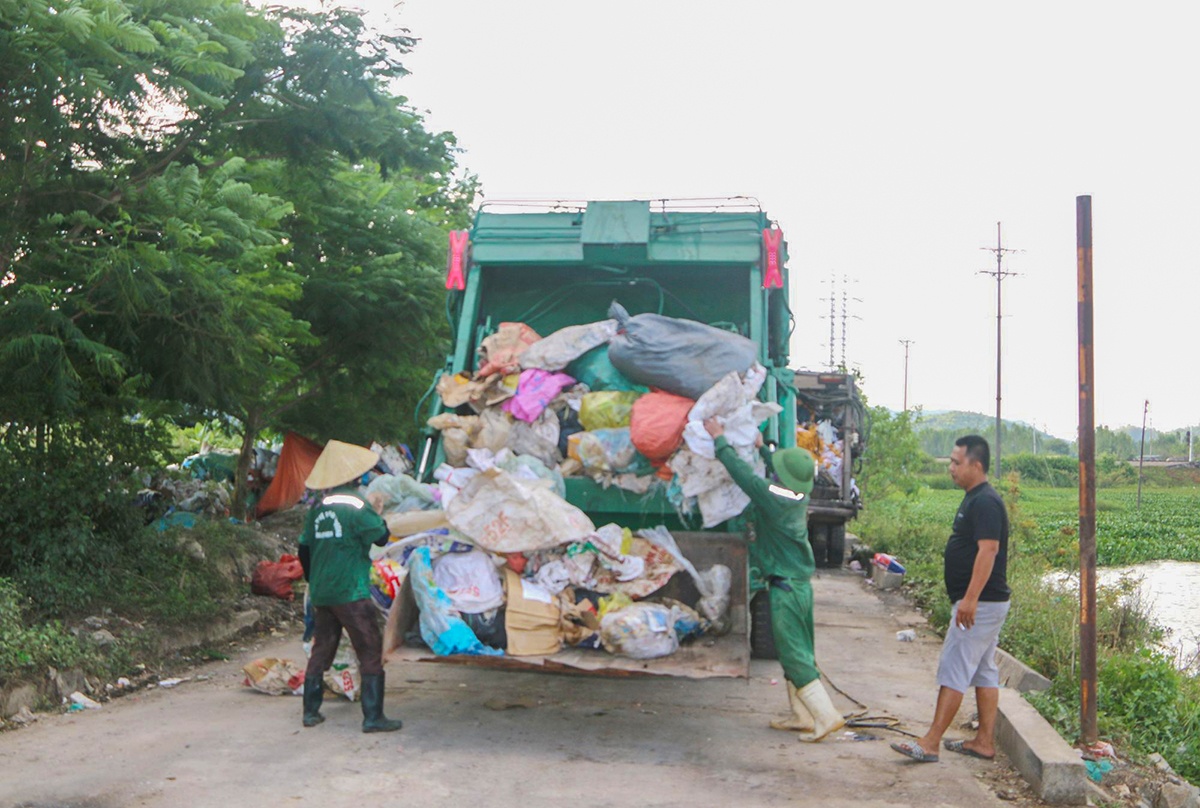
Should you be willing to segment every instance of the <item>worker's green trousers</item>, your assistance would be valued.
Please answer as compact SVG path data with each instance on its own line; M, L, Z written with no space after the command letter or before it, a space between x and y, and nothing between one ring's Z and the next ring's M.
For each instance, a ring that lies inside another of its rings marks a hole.
M773 634L779 661L783 668L786 679L796 687L801 688L820 677L815 663L814 636L813 598L811 585L807 580L785 579L771 584L769 590Z

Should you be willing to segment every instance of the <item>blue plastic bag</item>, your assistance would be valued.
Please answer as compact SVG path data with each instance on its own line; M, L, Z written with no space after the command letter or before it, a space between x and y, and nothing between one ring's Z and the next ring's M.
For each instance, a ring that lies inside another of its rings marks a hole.
M419 611L419 626L422 639L438 655L465 654L499 656L504 655L504 651L485 646L461 617L447 594L434 581L429 547L418 547L408 558L409 579Z

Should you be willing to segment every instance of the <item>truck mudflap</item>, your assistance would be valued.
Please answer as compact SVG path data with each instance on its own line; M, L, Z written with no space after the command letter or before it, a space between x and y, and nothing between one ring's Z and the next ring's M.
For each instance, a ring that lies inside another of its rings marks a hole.
M405 646L404 637L415 628L419 615L408 581L392 605L384 633L384 652L386 661L442 663L509 671L529 671L615 678L662 676L696 679L721 678L749 678L750 636L748 545L745 535L726 533L676 532L674 536L684 554L701 572L714 564L724 564L732 570L729 631L721 636L705 635L683 644L675 653L658 659L638 660L615 655L599 650L564 649L556 654L543 656L487 656L465 655L438 656L424 646ZM687 572L681 571L674 575L669 583L650 597L670 597L694 604L699 596Z

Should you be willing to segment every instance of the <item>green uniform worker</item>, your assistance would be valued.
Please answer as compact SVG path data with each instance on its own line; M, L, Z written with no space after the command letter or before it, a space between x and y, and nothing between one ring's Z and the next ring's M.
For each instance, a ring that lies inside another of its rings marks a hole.
M714 417L703 423L715 440L716 455L734 481L751 500L755 539L751 547L751 560L768 582L774 641L788 685L791 716L770 722L773 728L801 732L801 740L817 742L844 725L844 718L834 707L820 680L814 653L813 597L810 582L815 566L807 529L807 498L812 489L815 468L811 454L803 448L782 449L772 456L772 466L782 485L774 484L756 474L723 436L724 429Z
M313 646L305 676L303 726L312 728L325 720L320 711L323 694L323 674L333 664L343 630L348 634L359 661L362 682L361 695L364 732L388 732L400 729L403 722L386 718L383 713L384 685L381 635L376 608L369 594L370 546L386 544L390 532L381 516L358 495L356 481L378 462L378 456L367 448L330 440L305 483L308 488L326 492L308 514L299 542L299 555L309 586L309 593L316 617Z

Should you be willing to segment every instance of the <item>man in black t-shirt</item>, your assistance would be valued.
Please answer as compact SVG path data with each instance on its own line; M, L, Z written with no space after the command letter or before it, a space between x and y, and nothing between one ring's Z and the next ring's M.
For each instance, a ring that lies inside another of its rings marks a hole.
M950 472L953 481L966 492L957 513L944 554L944 582L953 607L937 675L939 690L934 719L927 733L914 741L890 744L893 749L920 762L937 762L940 744L949 751L989 760L995 756L994 733L999 697L999 674L995 662L998 637L1009 609L1010 592L1006 578L1009 519L1002 499L986 479L990 461L988 442L977 434L959 438L951 455ZM974 739L941 741L961 705L965 691L974 686L979 716L979 728Z

